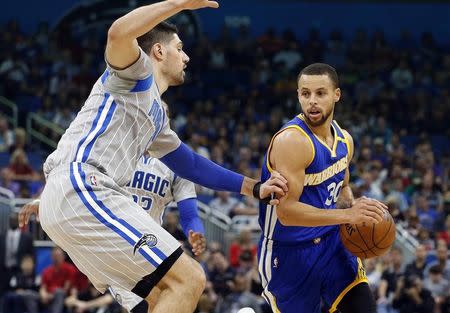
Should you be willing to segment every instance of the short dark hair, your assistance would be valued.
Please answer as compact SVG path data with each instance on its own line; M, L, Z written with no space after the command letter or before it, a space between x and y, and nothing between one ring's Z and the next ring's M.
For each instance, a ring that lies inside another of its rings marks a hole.
M159 43L167 43L173 38L173 34L178 34L178 30L175 25L168 22L163 21L155 26L155 27L143 35L137 38L138 43L142 50L148 53L151 48L152 48L154 44Z
M309 65L303 69L301 71L298 76L297 81L297 83L300 79L302 75L327 75L333 83L336 89L337 88L339 87L339 80L338 75L334 67L324 63L314 63L310 65Z

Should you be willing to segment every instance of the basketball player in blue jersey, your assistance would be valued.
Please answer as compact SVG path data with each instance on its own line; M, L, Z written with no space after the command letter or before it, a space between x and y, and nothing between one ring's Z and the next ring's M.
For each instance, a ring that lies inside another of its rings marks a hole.
M274 136L267 151L262 172L262 181L269 178L271 172L275 170L282 174L289 182L289 191L277 206L261 204L259 220L263 232L258 251L259 270L264 290L263 296L275 312L290 313L306 312L311 313L318 313L322 302L329 308L329 312L340 311L344 313L368 313L375 312L376 306L368 285L366 276L360 260L349 253L341 243L338 224L376 223L381 222L385 205L375 200L364 198L354 200L349 184L349 166L354 147L352 137L333 120L335 103L339 101L340 95L337 72L331 66L319 63L310 65L301 71L298 77L298 98L303 112L287 123Z
M193 312L205 285L205 276L201 266L184 254L178 242L133 201L125 189L139 160L145 151L158 158L179 176L212 189L232 191L266 200L272 192L282 197L287 190L287 181L277 172L268 181L261 183L225 169L200 156L187 147L169 127L168 120L161 104L161 96L169 87L182 84L189 59L183 50L183 45L174 26L163 21L183 10L192 10L209 7L218 8L218 2L205 0L167 0L138 8L114 21L108 32L105 55L106 69L95 83L87 100L60 140L56 149L46 160L43 167L46 180L39 207L39 217L42 228L55 243L66 251L75 264L89 279L100 292L106 291L109 286L116 286L131 292L144 299L150 300L155 286L161 291L154 307L150 308L153 313L171 312L176 313ZM279 200L269 198L268 203L277 204Z

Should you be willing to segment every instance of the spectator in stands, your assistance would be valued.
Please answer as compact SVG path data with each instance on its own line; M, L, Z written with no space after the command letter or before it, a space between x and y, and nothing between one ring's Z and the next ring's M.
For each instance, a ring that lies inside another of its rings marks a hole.
M9 150L12 145L13 145L14 139L13 131L9 129L8 122L5 117L1 116L0 117L0 152L10 151Z
M403 276L403 254L400 248L394 247L389 253L390 261L387 268L383 272L378 290L378 298L377 302L378 306L378 312L381 313L390 312L392 309L392 302L394 294L395 293L398 279Z
M14 142L10 147L10 153L13 154L16 150L20 150L27 151L26 142L26 133L25 129L19 127L14 130Z
M447 245L447 247L450 247L450 215L447 215L446 222L446 226L445 231L440 232L438 235L438 239L443 240Z
M418 233L417 238L419 244L423 245L427 251L434 250L435 248L435 241L431 238L430 237L430 233L427 229L423 228L421 228Z
M259 211L259 206L258 208L259 203L257 199L250 197L244 196L241 201L232 211L232 216L239 215L258 215Z
M398 204L399 209L401 212L405 212L408 208L408 200L407 196L404 191L404 189L403 182L401 178L397 178L393 180L390 192L386 198L392 198L396 200Z
M3 170L3 174L11 180L25 182L35 181L40 179L40 175L30 166L29 162L24 150L20 149L16 149L11 156L9 166Z
M200 313L213 313L214 311L214 304L212 300L210 298L207 293L203 293L200 298L197 307L197 312Z
M249 252L252 261L256 257L257 249L256 245L252 241L252 233L248 230L242 230L239 235L236 241L233 241L230 246L229 251L230 265L235 268L240 267L240 256L245 252Z
M179 241L186 241L187 239L179 223L178 213L173 211L169 211L165 213L164 219L163 228L170 233L173 237Z
M219 251L211 252L211 256L213 264L213 268L211 272L209 277L212 284L216 293L220 296L224 297L228 295L231 291L232 282L236 272L230 265L225 256L223 252Z
M21 231L18 227L18 214L14 212L10 214L9 229L4 233L0 235L0 274L0 294L6 289L10 281L11 276L17 273L24 257L27 255L34 257L35 253L33 244L33 240L30 234Z
M379 284L380 284L383 271L381 262L375 258L371 258L373 259L368 259L364 260L364 262L366 273L369 283L369 285L374 295L375 297L376 295L376 291L378 290Z
M58 247L52 249L52 260L53 264L44 269L42 273L42 284L39 291L41 303L52 313L62 313L64 309L64 301L70 290L73 285L74 277L77 270L74 266L66 262L64 251Z
M27 313L39 313L39 293L38 291L40 282L40 278L35 275L34 258L30 255L25 255L22 259L20 269L20 271L12 275L9 285L11 291L6 294L4 302L4 308L3 312L12 313L23 313L25 308Z
M53 122L63 129L67 129L72 121L75 117L75 113L71 111L69 106L66 105L59 109L54 117Z
M234 277L233 283L231 285L231 293L224 298L223 301L219 301L215 311L215 313L223 313L236 312L240 309L245 307L249 307L253 309L257 313L261 313L260 303L257 297L249 291L249 282L248 278L245 274L241 273L237 273Z
M419 197L424 197L428 201L428 205L430 209L434 210L436 212L441 212L443 209L443 197L441 192L437 188L434 183L434 176L433 171L430 170L423 176L421 184L418 190L413 193L413 199L417 199Z
M422 280L417 276L412 276L408 278L403 277L399 278L395 292L393 300L393 308L397 309L399 313L428 313L433 312L435 306L433 298L430 291L424 288Z
M396 89L403 90L410 88L412 86L414 78L410 68L407 61L404 57L399 63L397 67L391 72L391 82Z
M214 210L216 210L228 216L231 216L236 207L239 205L239 200L231 196L229 192L225 191L218 191L216 192L216 196L209 204L209 206Z
M427 249L426 249L424 245L419 245L416 247L415 254L415 260L406 266L405 271L405 277L409 277L413 275L420 277L422 280L424 277L424 272L426 264Z
M416 199L416 203L415 203L420 223L422 227L429 231L434 231L436 222L438 218L438 212L430 207L427 198L424 196L418 196Z
M442 271L439 265L434 265L429 269L429 273L428 277L424 282L424 287L430 291L434 299L436 306L440 307L444 303L446 295L448 294L449 288L449 281L442 277Z
M73 291L70 296L65 299L64 303L71 313L95 313L99 312L110 313L119 313L122 311L120 305L117 303L109 292L101 294L91 283L88 288L84 292L78 293L77 291ZM120 297L116 300L120 301Z
M448 250L447 246L444 242L440 241L438 241L438 243L436 251L437 260L434 261L429 263L425 269L425 277L427 278L429 275L429 271L433 266L438 265L440 268L442 272L443 276L446 280L450 281L450 262L448 259Z

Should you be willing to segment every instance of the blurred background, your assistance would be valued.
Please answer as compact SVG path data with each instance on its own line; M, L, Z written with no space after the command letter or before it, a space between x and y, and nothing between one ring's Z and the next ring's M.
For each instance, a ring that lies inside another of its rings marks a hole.
M185 50L190 57L185 84L169 90L163 97L170 107L172 127L194 150L217 163L255 178L259 178L262 159L271 137L282 125L300 111L296 91L296 76L303 67L314 62L327 62L338 70L343 95L336 107L335 118L355 139L355 154L351 167L351 183L355 197L367 196L386 202L397 224L397 240L393 249L382 257L365 261L366 269L380 312L405 313L415 312L442 313L450 312L450 262L448 252L450 245L450 93L450 1L349 1L243 0L221 2L221 9L179 13L173 20L179 27ZM0 17L0 189L0 313L73 312L121 312L120 306L108 295L103 296L104 304L92 307L92 300L102 298L59 248L55 248L35 220L25 229L17 229L17 213L23 204L38 196L44 184L42 164L85 101L93 84L105 68L103 56L107 29L115 19L136 7L153 1L88 0L84 1L67 0L11 1L4 4ZM198 305L198 312L235 313L241 307L251 307L257 312L271 312L260 296L261 289L256 266L256 244L259 237L257 202L234 194L213 191L198 187L198 194L201 217L205 224L208 249L199 259L207 273L208 285ZM174 234L180 233L177 211L168 208L165 220L165 229ZM66 266L66 276L54 274ZM420 296L421 305L414 296L415 292Z

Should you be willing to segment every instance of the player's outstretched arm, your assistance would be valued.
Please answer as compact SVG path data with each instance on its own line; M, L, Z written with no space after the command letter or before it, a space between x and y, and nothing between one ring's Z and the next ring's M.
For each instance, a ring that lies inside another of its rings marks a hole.
M272 176L269 180L262 184L255 180L224 168L194 152L187 146L183 142L174 150L159 159L179 176L206 187L215 190L222 190L239 193L248 196L253 196L259 199L267 199L271 194L275 194L275 198L270 200L270 204L275 205L279 202L278 198L282 197L288 189L287 184L287 180L277 172L272 174Z
M313 154L312 148L306 137L301 134L295 129L287 129L275 137L269 157L273 168L280 172L289 182L289 189L286 196L280 199L280 203L277 207L277 215L281 223L286 226L306 226L310 227L332 225L348 223L356 224L364 222L369 223L377 223L383 220L383 209L382 204L374 201L363 204L360 204L349 209L341 209L327 210L319 208L299 202L299 199L303 191L305 175L305 170L312 160Z
M106 49L106 59L111 66L118 68L125 68L134 63L139 58L139 50L136 38L140 37L149 31L161 22L183 10L192 10L209 7L216 8L220 5L215 1L199 0L167 0L161 2L137 8L116 20L109 28Z

